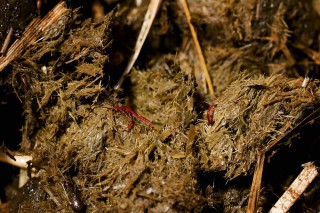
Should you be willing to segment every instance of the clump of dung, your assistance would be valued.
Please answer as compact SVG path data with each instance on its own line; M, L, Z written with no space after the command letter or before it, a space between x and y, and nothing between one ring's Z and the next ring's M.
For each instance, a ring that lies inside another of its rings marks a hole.
M145 211L163 212L170 211L201 211L206 204L215 205L214 197L203 198L198 173L220 171L228 180L251 173L258 152L278 137L289 131L319 104L319 83L316 79L302 88L303 78L293 79L281 74L296 69L288 44L288 27L283 20L292 20L284 14L293 9L289 4L276 3L270 13L266 12L269 7L261 9L260 19L254 20L253 2L223 1L205 3L204 7L189 6L206 11L197 13L193 10L196 28L204 26L205 33L199 33L218 98L214 100L215 107L211 116L215 124L209 125L203 118L203 102L199 97L205 97L205 84L202 72L197 66L193 67L190 61L196 61L197 57L179 52L176 57L183 60L181 66L171 56L165 60L161 57L147 70L133 70L130 76L131 84L128 93L113 92L108 86L109 79L105 76L110 53L112 20L113 13L97 21L79 20L79 16L73 12L68 13L40 39L24 53L18 61L14 62L10 81L24 108L25 123L22 129L23 137L21 145L22 152L33 156L32 166L39 171L39 177L30 183L41 196L39 200L31 198L24 201L45 212L74 211L76 201L81 200L89 212L102 211L110 212ZM224 204L229 207L243 201L244 193L240 193L240 189L231 194L236 200L225 200ZM24 203L17 211L28 212L29 204ZM219 196L227 198L228 189ZM260 76L261 72L272 75L268 77ZM212 22L214 30L206 29ZM304 46L311 47L313 42L309 41ZM167 4L169 9L176 4Z
M131 76L133 85L132 90L132 96L126 100L137 113L154 123L146 123L138 119L134 119L134 126L129 130L131 121L128 117L128 111L121 110L124 103L113 95L104 95L99 75L92 75L75 70L67 75L59 75L54 79L45 80L40 76L32 79L38 90L31 90L35 95L38 105L29 105L31 111L26 111L29 119L24 127L25 152L33 155L33 165L40 170L39 180L45 187L45 191L57 207L56 211L74 209L72 199L73 193L77 192L78 196L84 203L88 211L139 211L150 210L158 212L168 211L201 210L206 200L200 195L196 175L197 161L194 156L193 144L195 135L194 123L198 117L194 109L194 80L191 73L185 73L179 69L178 65L169 60L167 64L159 68L147 71L134 71ZM34 201L42 209L51 211L41 199L41 203ZM74 185L74 190L70 192L65 187L71 181ZM32 121L33 128L30 127Z
M252 165L256 161L257 153L278 137L290 130L309 113L312 109L316 108L319 101L320 90L319 89L319 82L316 80L310 84L307 88L302 87L303 78L294 79L288 78L282 75L274 75L269 77L243 78L232 83L214 103L215 105L214 111L212 116L214 121L214 125L209 125L205 122L200 123L197 127L201 134L201 138L198 142L200 164L203 169L209 171L226 171L225 176L230 179L243 175L249 174L252 170Z

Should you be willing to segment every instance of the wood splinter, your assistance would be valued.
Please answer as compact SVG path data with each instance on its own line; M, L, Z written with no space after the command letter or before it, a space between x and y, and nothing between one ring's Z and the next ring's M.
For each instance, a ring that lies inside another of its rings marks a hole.
M271 209L268 213L282 213L287 212L299 197L311 183L318 175L318 172L316 166L312 163L310 162L303 165L304 168L298 176L293 182L290 186Z

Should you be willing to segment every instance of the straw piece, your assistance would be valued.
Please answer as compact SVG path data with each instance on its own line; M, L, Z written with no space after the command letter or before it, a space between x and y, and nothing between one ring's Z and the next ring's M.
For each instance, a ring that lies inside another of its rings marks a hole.
M5 55L9 46L13 32L13 28L11 27L5 40L0 52L1 54Z
M191 22L191 15L186 0L181 0L188 23L196 48L199 58L200 58L201 66L205 74L206 79L210 94L215 97L215 95L211 79L209 72L207 68L204 56L198 39L197 34L193 25Z
M134 53L131 58L125 70L117 83L114 87L115 90L119 89L121 86L124 80L126 75L130 73L131 70L139 55L147 36L149 32L159 7L161 3L161 0L151 0L150 5L149 3L148 9L144 18L144 21L139 34L134 50Z

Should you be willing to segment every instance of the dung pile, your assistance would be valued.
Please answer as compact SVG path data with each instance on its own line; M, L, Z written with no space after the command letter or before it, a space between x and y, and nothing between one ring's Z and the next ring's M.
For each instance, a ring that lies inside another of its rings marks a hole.
M40 169L41 193L44 189L48 195L45 202L41 200L36 204L47 211L52 211L52 206L57 206L58 210L72 210L68 200L74 192L66 189L70 181L76 185L80 198L87 206L87 211L98 211L102 209L106 211L141 211L146 209L158 212L171 210L176 211L188 210L201 211L206 202L215 203L213 199L205 198L200 189L197 174L198 170L213 171L222 171L230 179L250 172L257 153L271 141L293 127L308 111L313 109L319 98L319 82L314 82L306 89L301 87L302 79L291 79L280 75L235 81L215 103L216 107L213 114L214 123L211 127L203 120L194 104L198 101L195 95L195 83L191 73L186 73L179 69L178 65L169 60L162 68L156 68L145 71L135 71L131 74L132 84L132 95L123 101L103 95L93 103L77 105L82 96L68 96L68 87L61 93L70 98L58 101L46 107L55 114L47 114L46 124L36 130L29 138L33 145L25 150L34 156L33 165ZM136 118L132 129L127 128L131 122L121 103L131 103L135 110L153 122L145 123ZM72 81L81 87L73 88L73 94L81 94L88 90L77 81ZM73 102L72 107L65 107L68 100Z
M215 107L212 115L214 123L211 127L204 123L199 124L198 127L201 132L201 138L198 143L200 148L199 157L201 164L201 168L205 170L222 171L226 171L225 176L232 179L241 175L245 175L251 172L252 165L256 160L258 152L279 136L290 130L310 112L319 102L319 97L320 93L318 80L314 82L306 88L302 88L303 78L293 79L287 78L282 75L276 75L268 77L243 78L232 83L214 103Z
M146 72L135 71L132 75L137 81L133 87L133 102L137 112L142 112L157 125L135 120L132 129L127 129L131 121L126 117L126 112L121 110L120 101L115 99L100 98L98 103L76 105L82 97L75 94L88 94L87 88L82 86L78 81L71 81L79 86L69 88L70 82L59 94L59 100L50 106L50 114L45 114L45 125L37 129L33 135L27 139L32 142L31 148L25 151L32 153L34 158L33 165L40 169L40 180L51 200L55 202L59 210L66 209L71 210L65 192L65 183L72 180L77 186L82 200L86 203L88 211L98 211L102 208L106 211L126 211L130 210L139 211L148 209L157 212L172 210L200 210L206 200L199 193L196 178L196 172L197 162L193 154L193 141L195 134L194 127L189 125L196 120L197 115L194 111L193 106L194 81L190 73L184 73L171 63L166 68L153 70ZM143 98L150 98L148 106L144 104ZM45 205L40 208L46 209L50 207ZM152 79L148 85L144 83ZM69 95L71 88L73 96ZM42 87L43 91L49 87ZM165 81L167 86L163 87Z
M44 212L71 212L75 211L100 212L174 212L216 210L220 208L230 212L245 205L249 187L233 185L229 186L226 182L250 175L259 152L278 137L293 129L303 118L319 106L320 82L312 78L308 84L303 84L304 78L295 78L305 70L315 71L315 64L301 53L316 45L312 37L320 30L310 24L310 35L302 33L304 42L293 32L293 40L289 35L294 27L298 28L316 13L299 18L300 9L306 7L307 3L302 3L296 8L286 0L276 3L272 0L264 1L190 1L190 7L218 98L207 97L203 74L200 70L193 50L186 48L189 39L184 16L179 13L179 4L164 1L160 9L160 19L155 21L156 27L151 30L147 45L154 47L148 56L148 50L142 50L140 61L146 69L133 69L122 91L112 91L112 84L117 81L115 69L121 70L127 54L123 49L133 46L130 42L118 46L120 36L114 40L117 45L113 45L113 37L128 27L133 32L137 31L139 19L132 15L126 20L121 20L120 13L131 14L123 3L119 3L119 12L113 11L100 19L82 19L76 10L67 13L17 60L11 64L11 72L7 80L23 105L25 122L22 131L21 153L33 156L31 167L38 171L38 179L32 179L17 197L18 203L12 203L12 212L28 212L38 210ZM223 183L214 186L216 172L223 176ZM200 177L202 172L213 176L208 184ZM145 5L131 12L136 14L147 9ZM173 51L177 56L166 54ZM291 17L287 14L295 11Z
M32 166L39 170L39 184L29 184L28 189L38 191L42 195L44 190L48 196L22 198L22 204L11 208L27 213L30 209L39 208L46 212L79 210L80 207L75 204L79 199L84 201L87 211L127 211L131 210L138 211L148 209L158 212L173 210L194 210L199 211L207 200L200 195L196 179L196 169L197 163L194 157L192 145L195 133L193 127L189 130L190 124L196 121L197 115L193 108L195 83L191 73L183 73L171 59L164 67L146 72L135 71L132 75L133 83L133 95L125 100L117 99L117 94L111 93L103 84L105 80L102 68L108 59L109 31L111 22L108 16L99 22L85 21L79 25L76 13L70 13L59 22L62 25L49 36L44 38L34 45L24 54L22 63L15 63L11 80L17 94L24 105L25 122L23 133L22 151L33 156ZM123 103L129 103L140 115L136 114ZM153 122L147 121L141 115L145 116ZM131 116L139 118L132 121ZM152 78L153 84L147 84ZM146 106L146 99L151 99Z

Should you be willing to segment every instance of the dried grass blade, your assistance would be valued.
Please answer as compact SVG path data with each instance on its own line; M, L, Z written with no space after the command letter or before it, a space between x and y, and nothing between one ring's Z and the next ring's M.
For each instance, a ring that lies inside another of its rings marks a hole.
M0 53L4 55L5 55L7 50L9 46L9 42L10 43L13 32L13 28L11 27L5 40L2 48L1 49Z
M126 75L130 73L131 70L139 55L143 45L149 32L160 5L161 4L161 0L151 0L150 5L149 3L148 9L144 18L144 21L139 34L136 44L135 43L134 53L130 59L127 66L122 75L117 83L114 87L115 90L119 89L122 84L124 80Z
M181 0L188 23L192 36L194 41L199 58L200 58L201 66L204 72L206 79L207 84L209 89L210 94L215 97L215 95L211 79L208 69L206 65L205 59L203 53L198 39L197 34L193 25L191 22L191 16L188 5L186 1L187 0Z

